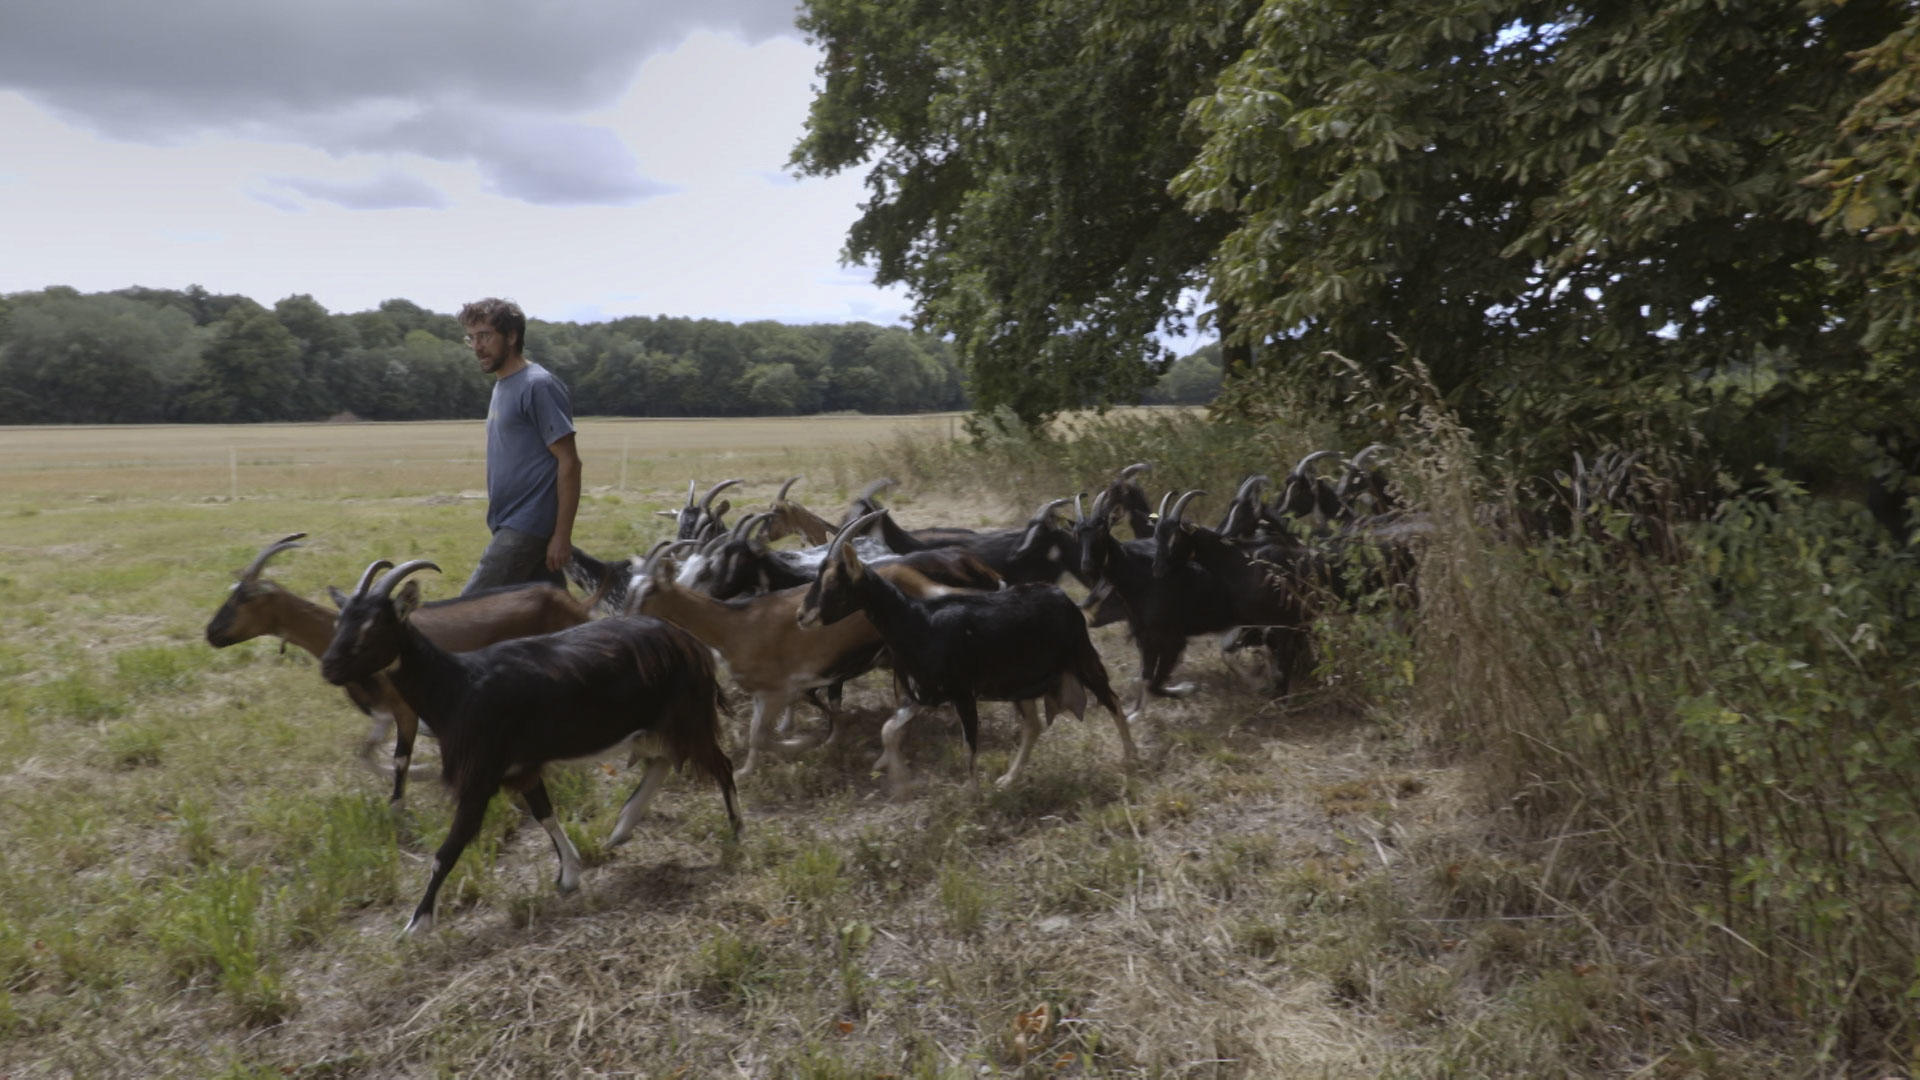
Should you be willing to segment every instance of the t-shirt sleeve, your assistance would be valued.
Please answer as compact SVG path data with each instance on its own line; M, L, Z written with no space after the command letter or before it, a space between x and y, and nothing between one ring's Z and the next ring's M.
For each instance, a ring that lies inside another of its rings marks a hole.
M570 395L564 385L556 379L542 379L530 387L528 405L535 427L540 433L543 443L548 446L575 431L571 415Z

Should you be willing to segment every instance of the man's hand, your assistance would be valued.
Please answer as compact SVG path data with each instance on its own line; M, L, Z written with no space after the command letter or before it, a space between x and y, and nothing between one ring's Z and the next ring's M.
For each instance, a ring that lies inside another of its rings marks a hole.
M550 539L546 552L546 565L548 570L558 572L564 570L571 560L571 544L570 537L557 534Z

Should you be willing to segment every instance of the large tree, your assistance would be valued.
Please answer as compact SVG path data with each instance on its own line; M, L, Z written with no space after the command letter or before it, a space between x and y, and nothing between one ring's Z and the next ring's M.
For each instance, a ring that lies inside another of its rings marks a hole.
M1833 152L1842 121L1876 80L1851 59L1898 29L1914 5L1890 0L1559 2L1472 0L1444 3L1266 0L1253 22L1253 45L1192 110L1207 144L1174 185L1193 207L1237 216L1211 270L1212 295L1242 312L1236 331L1276 370L1327 380L1333 349L1380 378L1409 351L1428 365L1440 389L1485 432L1506 432L1516 444L1628 433L1660 411L1723 442L1750 437L1753 451L1819 438L1844 376L1875 368L1873 265L1882 258L1861 222L1821 223L1827 193L1805 182Z
M810 174L828 174L865 165L869 197L847 240L846 257L871 264L882 283L904 282L915 292L919 325L952 336L977 409L1007 406L1029 423L1081 404L1131 402L1155 380L1168 355L1156 332L1188 323L1186 298L1231 219L1222 213L1189 210L1167 192L1167 182L1190 160L1196 144L1183 133L1185 107L1244 46L1241 31L1254 0L991 0L963 5L924 0L807 0L798 23L824 50L821 87L793 163Z

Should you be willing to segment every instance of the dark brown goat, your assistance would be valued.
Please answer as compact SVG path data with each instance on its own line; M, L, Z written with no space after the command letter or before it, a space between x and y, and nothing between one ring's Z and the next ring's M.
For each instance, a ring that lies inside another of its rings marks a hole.
M564 893L578 887L580 856L556 819L541 771L550 762L595 756L628 746L632 760L648 759L647 771L621 810L608 846L624 843L667 771L688 760L718 784L735 837L741 828L730 761L717 742L719 693L711 651L680 627L649 617L613 617L540 636L502 642L468 653L450 653L431 642L410 620L420 600L416 581L394 596L395 585L415 571L438 568L424 559L394 567L370 587L366 584L380 564L370 567L358 592L347 600L321 664L323 676L338 686L363 680L389 667L393 685L440 736L444 778L457 801L448 835L434 856L427 887L404 932L418 933L432 928L436 895L463 850L479 830L489 800L502 787L514 789L549 835L560 862L557 886Z
M561 589L541 583L495 589L424 605L414 617L417 627L440 647L459 653L511 638L548 633L588 621L591 601L583 602ZM219 649L261 636L276 636L319 658L334 634L337 612L292 594L259 575L275 554L297 547L306 534L298 532L266 546L237 576L238 581L205 627L206 640ZM393 789L389 800L397 807L403 800L418 724L417 715L382 673L344 687L351 702L373 720L360 754L367 759L391 726L395 733Z

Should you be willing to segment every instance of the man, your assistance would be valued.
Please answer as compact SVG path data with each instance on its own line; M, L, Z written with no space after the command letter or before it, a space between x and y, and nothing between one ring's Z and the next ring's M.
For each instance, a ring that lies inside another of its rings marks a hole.
M571 533L579 502L581 475L568 389L556 376L524 355L525 315L515 303L490 297L465 305L457 316L483 371L495 377L487 418L487 524L493 536L462 593L532 580L565 585L564 571L571 554Z

